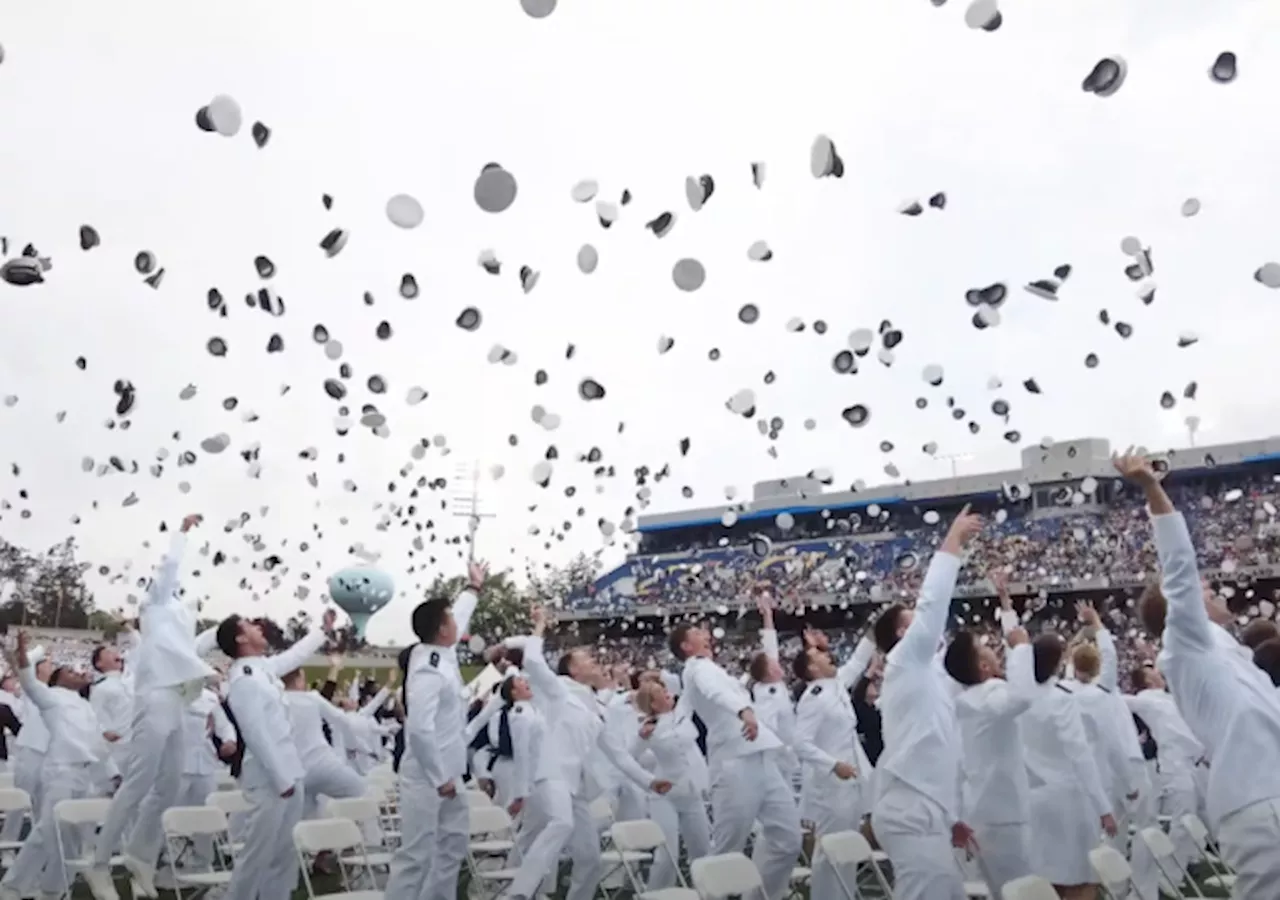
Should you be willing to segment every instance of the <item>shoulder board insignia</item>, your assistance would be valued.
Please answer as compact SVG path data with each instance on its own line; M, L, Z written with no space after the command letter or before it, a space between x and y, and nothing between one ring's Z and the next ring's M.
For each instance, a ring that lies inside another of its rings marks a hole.
M440 659L439 653L435 651L430 653L429 663L434 667L438 667Z
M821 685L814 685L808 693L812 696L818 696L822 691Z
M769 692L771 695L776 694L777 690L777 686L770 686L769 688Z
M517 714L519 714L523 712L523 708L520 706L515 706L513 711Z
M1057 688L1062 691L1069 694L1074 693L1070 689L1060 682L1056 684Z
M1109 689L1101 685L1098 685L1099 689L1100 690L1105 693L1110 694L1111 692Z
M243 666L243 671L245 675L252 675L253 671L252 667L248 665Z

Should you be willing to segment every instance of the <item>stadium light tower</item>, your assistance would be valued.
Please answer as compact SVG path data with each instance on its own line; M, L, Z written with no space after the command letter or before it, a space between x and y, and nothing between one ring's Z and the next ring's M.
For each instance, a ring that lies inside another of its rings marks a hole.
M496 518L496 514L483 511L479 488L481 473L479 461L468 463L461 463L456 466L455 473L450 486L450 506L453 517L467 517L469 542L468 557L469 561L475 561L476 536L482 519Z
M935 455L934 459L945 461L950 464L951 474L951 478L956 478L958 474L957 469L957 463L971 461L973 458L972 454L962 453L957 454Z

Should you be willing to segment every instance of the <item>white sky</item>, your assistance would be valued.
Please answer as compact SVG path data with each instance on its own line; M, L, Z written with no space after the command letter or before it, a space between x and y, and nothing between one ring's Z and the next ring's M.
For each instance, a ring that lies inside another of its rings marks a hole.
M891 458L909 479L946 476L951 463L925 458L922 443L968 457L960 472L1017 464L989 404L1003 396L1024 439L1090 435L1157 446L1184 444L1183 417L1201 415L1204 442L1260 437L1273 430L1278 389L1268 372L1280 318L1280 297L1251 280L1257 266L1278 258L1280 128L1270 110L1280 78L1280 55L1266 44L1280 22L1275 3L1184 0L1006 0L1004 28L992 34L966 29L963 0L854 3L847 0L562 0L551 18L530 20L516 1L339 3L334 0L229 0L206 8L151 0L76 2L10 5L0 29L2 231L15 255L28 240L54 261L44 286L0 288L0 393L21 398L0 411L4 437L1 495L15 505L0 522L5 539L39 547L75 533L88 561L145 572L155 558L157 522L199 510L216 549L245 546L218 526L241 512L291 567L262 608L283 618L302 569L323 577L347 563L350 543L377 549L406 592L371 625L375 641L400 637L418 576L405 576L410 529L372 530L414 440L443 433L454 453L430 452L411 476L448 477L470 460L507 466L504 479L486 484L481 554L514 569L601 546L597 517L618 521L634 495L633 468L673 463L673 476L655 488L653 511L717 502L723 488L830 466L838 484L884 482L881 439L898 445ZM337 371L309 336L318 321L346 346L353 407L372 399L390 419L385 441L358 427L339 440L321 383ZM892 370L864 358L858 376L835 376L829 363L852 329L886 319L906 333ZM251 553L188 584L218 614L251 604L238 579L267 588ZM1157 303L1143 308L1125 275L1119 240L1131 233L1155 248ZM504 214L485 214L471 200L474 178L492 160L516 175L520 196ZM275 320L244 306L257 253L271 257L288 314ZM175 454L225 430L234 448L154 480L145 470L161 445ZM194 111L221 92L240 101L246 125L234 140L196 130ZM760 414L786 419L774 461L754 424L726 412L723 402L743 386L757 390ZM630 189L635 199L608 232L568 192L580 178L598 179L604 200ZM975 331L963 291L1003 279L1012 289L998 328ZM1128 82L1108 100L1081 92L1080 82L1100 57L1119 52L1129 61ZM847 167L844 180L811 178L808 149L819 132L834 139ZM403 191L420 198L427 218L417 231L400 231L384 218L385 200ZM130 431L106 430L115 378L131 379L139 393ZM1019 290L1063 262L1075 268L1054 305ZM684 255L703 260L709 275L701 292L677 292L670 267ZM619 473L599 495L578 456L595 445ZM710 172L718 190L698 214L684 202L684 177ZM139 476L82 474L80 459L138 459ZM1228 87L1211 83L1206 70L1223 49L1238 53L1241 76ZM562 454L550 490L537 489L527 475L550 443ZM167 270L160 291L142 285L131 260L148 248ZM947 210L897 216L900 202L946 191ZM1200 400L1165 413L1157 398L1197 379ZM345 251L327 260L317 242L337 225L352 233ZM250 481L235 450L261 441L262 478ZM432 493L418 507L451 534L461 530ZM946 412L948 393L984 426L976 437ZM129 588L94 577L101 606L120 606ZM839 416L853 402L871 406L871 424L855 432ZM470 335L452 324L464 305L482 309L485 324ZM784 331L790 316L829 323L826 337ZM574 264L584 241L600 249L599 269L587 277ZM586 405L575 388L588 375L607 387L607 399ZM1128 342L1096 321L1101 307L1136 329ZM933 361L947 368L945 388L928 391L919 372ZM530 421L535 402L564 418L553 434ZM211 285L229 300L230 317L217 320L204 306ZM86 222L102 233L102 246L82 254L76 232ZM642 226L667 209L678 219L663 240ZM485 362L495 342L520 354L513 368ZM415 273L423 294L408 302L396 293L403 272ZM273 130L267 149L255 148L248 127L259 118ZM525 263L542 273L532 294L521 293L517 272ZM497 279L475 264L486 247L505 263ZM391 384L387 395L370 399L362 386L376 372ZM568 518L575 530L546 552L541 541ZM748 262L746 247L764 238L774 261ZM214 333L231 344L225 360L203 351ZM1197 218L1181 218L1178 207L1192 195L1204 204ZM762 308L755 326L736 321L743 302ZM750 162L768 164L763 190L751 186ZM402 402L413 383L431 392L419 407ZM271 332L285 336L286 353L265 355ZM453 574L462 564L446 547L438 567ZM1197 347L1175 348L1182 330L1200 333ZM383 318L396 330L387 343L373 337ZM1019 383L1033 375L1045 393L1030 397ZM176 395L190 381L201 393L185 404ZM665 357L655 349L662 333L677 339ZM323 457L313 464L296 455L313 444Z

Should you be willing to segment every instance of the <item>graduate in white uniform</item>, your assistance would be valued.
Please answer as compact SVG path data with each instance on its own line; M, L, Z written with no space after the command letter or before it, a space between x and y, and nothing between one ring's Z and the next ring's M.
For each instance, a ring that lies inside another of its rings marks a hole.
M125 657L114 647L107 645L98 645L93 652L90 659L91 668L99 675L90 688L89 701L98 717L116 769L123 772L127 756L133 711L134 694L132 678L124 675ZM102 794L110 794L111 784L100 786Z
M270 645L259 623L233 614L217 626L217 646L233 660L228 677L227 705L243 751L238 784L251 806L243 832L245 846L237 861L227 895L229 900L248 900L289 897L298 882L298 865L291 832L302 816L306 773L293 737L281 676L299 667L320 650L335 626L336 613L326 609L321 628L313 630L287 650L268 657Z
M795 749L795 705L788 690L780 656L778 634L775 626L772 599L766 596L757 600L757 607L762 617L761 640L761 651L753 657L748 667L749 681L748 690L759 721L773 732L784 745L774 757L786 781L800 792L802 771ZM808 818L806 806L802 803L801 818Z
M0 886L0 896L5 900L32 895L37 884L44 897L58 896L69 887L58 856L57 822L52 810L62 800L85 798L92 795L97 768L110 758L97 718L82 692L91 682L87 676L66 667L55 669L47 686L36 677L28 651L28 638L25 632L18 632L16 655L9 657L10 666L17 671L24 693L40 711L50 736L49 747L43 761L41 806L34 827ZM78 857L79 834L73 829L66 829L61 837L70 859Z
M1007 649L1003 671L994 649L983 644L976 633L962 629L954 635L943 658L946 671L963 688L954 698L963 751L961 795L961 816L973 829L980 860L979 867L993 897L1000 897L1005 883L1034 873L1030 861L1030 789L1018 721L1042 692L1034 678L1032 652L1026 631L1015 625L1006 630Z
M629 821L644 818L648 804L647 791L633 783L622 773L605 760L611 770L608 776L611 805L618 821ZM633 732L644 717L635 706L633 692L628 685L626 689L611 687L597 694L604 700L603 706L606 727L623 735ZM623 677L630 677L623 672Z
M514 673L499 684L497 694L501 707L489 727L494 764L491 771L495 786L494 800L514 818L520 815L525 800L531 793L545 735L545 720L533 702L532 690L527 680L520 674Z
M1204 747L1210 763L1206 801L1209 828L1216 833L1222 857L1237 875L1233 895L1244 900L1273 897L1280 880L1280 767L1270 764L1280 743L1280 703L1273 688L1262 679L1244 673L1234 655L1222 653L1205 608L1204 594L1193 545L1184 518L1177 512L1147 460L1131 453L1115 460L1117 470L1145 492L1162 573L1160 586L1150 585L1139 600L1139 612L1148 631L1162 636L1163 648L1157 663L1189 728Z
M318 693L309 689L304 671L299 667L282 677L292 735L305 771L303 818L315 818L319 813L319 797L335 799L362 797L369 787L364 778L354 770L326 739L325 726L344 745L353 740L348 716Z
M5 673L0 679L0 707L8 708L8 713L0 712L4 719L4 728L9 731L12 738L16 738L21 726L19 714L21 703L19 696L21 690L15 673ZM0 732L0 755L4 755L0 762L0 772L10 772L10 755L12 751L12 741L6 741L3 732Z
M675 866L679 859L682 839L690 862L709 854L711 850L711 828L702 794L691 766L691 759L697 755L697 730L687 716L676 713L676 701L661 681L650 681L641 685L636 694L636 705L646 717L636 734L632 744L633 755L643 764L647 761L655 777L670 782L673 788L665 794L649 794L647 817L658 823L666 837L668 854L656 854L646 886L647 891L655 891L675 886L677 878Z
M38 707L27 692L20 689L19 704L14 711L23 725L14 743L12 764L15 787L26 791L31 798L33 821L42 807L42 769L49 741L49 734ZM36 679L46 685L54 669L43 647L38 646L29 650L28 659L33 667ZM8 816L0 833L0 840L16 841L20 838L24 820L22 816Z
M572 864L572 875L566 900L593 900L602 875L599 832L588 806L604 789L590 777L586 760L600 752L631 781L663 795L671 789L671 782L653 778L631 756L621 737L607 730L592 687L599 681L599 664L585 649L566 650L553 673L543 655L543 633L547 624L542 608L534 607L532 636L506 639L506 645L523 650L526 676L533 690L534 701L545 718L546 743L542 746L532 791L522 804L523 826L534 835L515 877L502 896L506 900L531 900L546 876L554 874L562 852L566 849Z
M752 851L768 900L778 900L785 895L803 842L799 814L791 785L785 780L774 756L784 746L778 736L760 722L746 688L712 660L712 636L706 629L681 623L670 632L668 642L672 654L683 663L683 690L677 708L697 714L707 728L706 744L711 778L712 830L713 854L743 851L757 821L763 830Z
M387 900L455 900L460 869L465 856L468 838L468 808L462 780L467 766L465 735L466 701L455 649L459 638L467 633L486 574L484 567L474 562L469 565L469 587L455 599L436 597L419 604L412 613L412 628L419 641L408 654L404 683L405 722L403 752L398 764L401 791L402 839L394 854L386 890Z
M236 731L225 712L218 694L207 686L199 696L184 712L183 727L184 754L181 785L175 805L197 807L206 805L208 796L217 789L218 775L224 765L223 761L235 756L238 748ZM197 838L189 859L182 860L196 870L204 870L212 861L212 836L205 835ZM216 751L212 736L218 737L219 745Z
M1029 776L1032 823L1031 857L1033 872L1051 881L1064 898L1093 898L1096 894L1097 877L1087 855L1099 845L1102 832L1113 837L1117 832L1112 802L1087 737L1079 700L1058 678L1065 664L1066 644L1056 632L1039 635L1033 643L1035 681L1046 689L1019 721Z
M202 520L197 514L186 516L156 574L140 609L141 642L133 655L134 703L120 786L113 799L97 839L93 868L85 871L85 878L98 900L117 900L109 869L110 860L127 828L132 828L123 846L123 860L140 892L147 897L157 896L154 880L155 867L163 841L161 818L164 810L175 804L180 786L184 751L182 722L185 707L199 695L206 678L214 672L196 656L194 617L175 593L187 532Z
M858 720L852 705L851 693L875 654L875 646L868 634L859 641L850 659L838 667L831 656L825 635L806 629L803 651L796 656L792 671L806 686L796 706L795 750L805 769L805 794L817 839L827 834L860 829L864 815L869 812L873 797L871 791L871 766L858 735ZM819 853L815 855L811 886L815 897L838 897L841 890L832 864ZM855 871L845 874L846 885L856 881Z
M951 847L969 847L974 831L960 819L960 774L962 747L952 694L954 682L947 676L937 655L945 631L951 599L965 548L982 527L982 520L966 506L952 523L942 544L930 562L914 611L898 603L885 610L872 626L877 646L885 656L885 674L879 702L883 722L884 750L877 764L876 802L871 816L874 833L894 867L894 896L900 900L965 900L964 882Z

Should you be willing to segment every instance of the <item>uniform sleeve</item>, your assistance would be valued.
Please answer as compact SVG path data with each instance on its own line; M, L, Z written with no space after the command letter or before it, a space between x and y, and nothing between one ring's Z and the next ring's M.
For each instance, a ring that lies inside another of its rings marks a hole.
M281 794L295 786L288 774L289 768L284 761L279 745L268 729L267 720L272 699L271 693L276 688L260 678L249 675L233 680L228 696L228 703L235 717L245 749L255 757L266 771L273 788L277 793Z
M612 763L625 775L639 786L647 790L653 781L652 775L642 767L630 754L615 731L607 727L600 728L597 739L597 744Z
M487 726L494 716L501 708L503 703L500 691L494 691L476 716L465 726L464 741L468 744Z
M142 602L142 607L153 605L163 605L174 601L174 594L178 584L178 573L187 541L185 534L180 531L174 534L169 550L163 558L153 579L147 595Z
M323 722L329 725L339 743L344 749L353 746L358 743L348 714L331 703L320 695L316 694L314 697Z
M837 677L842 686L847 690L852 689L857 683L869 666L875 653L875 645L872 639L864 635L858 642L850 658L837 670Z
M306 661L320 651L327 639L327 634L321 629L312 629L303 637L286 650L265 659L265 667L276 676L280 677L305 665Z
M436 723L441 694L447 688L447 681L441 672L433 667L420 666L409 674L407 684L407 693L412 697L405 725L406 735L406 748L416 762L427 784L440 788L448 781L444 774L440 746L443 736L438 734Z
M356 712L357 715L368 718L373 717L380 708L384 705L391 694L391 691L385 684L373 698Z
M1100 817L1112 813L1111 803L1106 794L1095 758L1088 744L1081 713L1075 697L1067 697L1055 704L1054 718L1059 738L1074 771L1076 784L1088 799L1096 816Z
M778 634L776 629L761 629L760 633L761 637L762 650L768 657L776 662L780 661Z
M220 703L214 703L211 709L211 714L213 721L213 733L222 743L236 743L237 737L235 729Z
M1100 628L1097 633L1096 638L1101 661L1099 680L1099 685L1108 691L1115 693L1119 691L1118 664L1118 654L1114 639L1106 628Z
M508 717L509 728L512 744L511 790L514 798L522 799L531 795L533 784L533 775L532 766L533 750L531 742L531 721L532 713L520 711L513 707Z
M797 706L793 749L801 762L818 768L824 771L831 771L839 761L824 751L816 743L819 731L826 716L825 706L820 695L814 695L811 687L802 696Z
M101 729L104 733L111 732L122 736L126 734L132 717L132 705L127 694L117 685L112 685L108 690L90 690L89 702L99 722Z
M478 606L479 596L474 590L468 587L459 593L452 604L452 612L457 628L457 633L460 638L470 636L470 622Z
M508 646L519 646L523 651L524 667L523 671L531 686L541 708L548 709L568 701L568 690L560 681L559 677L551 669L544 656L544 640L540 637L532 636L522 639L518 645L509 642Z
M52 694L52 690L35 676L35 669L32 664L18 670L19 682L24 693L40 711L53 707L56 702Z
M218 627L214 626L203 630L197 633L195 637L195 651L196 655L202 657L213 653L217 648L217 644L216 639Z
M933 665L935 656L944 633L954 587L962 562L958 556L939 551L934 554L922 585L913 620L899 643L891 652L894 663L920 668Z
M968 699L968 703L990 715L1003 718L1015 717L1026 711L1044 692L1044 687L1035 681L1033 651L1029 643L1008 649L1006 664L1007 683L982 694L980 700Z
M731 716L736 717L745 709L751 708L750 702L744 703L740 694L730 688L732 681L727 678L716 678L717 670L714 663L706 662L690 666L686 664L684 672L686 683L697 691L711 703L728 712Z
M1167 601L1165 640L1166 648L1199 653L1213 653L1214 642L1209 618L1204 606L1202 585L1192 542L1183 515L1175 513L1151 517L1153 532L1162 572L1162 591Z

